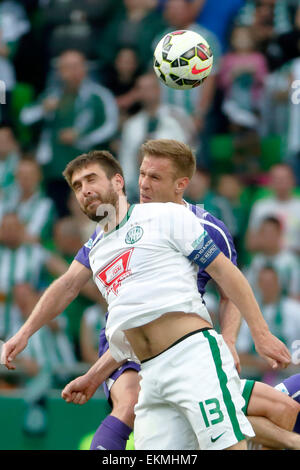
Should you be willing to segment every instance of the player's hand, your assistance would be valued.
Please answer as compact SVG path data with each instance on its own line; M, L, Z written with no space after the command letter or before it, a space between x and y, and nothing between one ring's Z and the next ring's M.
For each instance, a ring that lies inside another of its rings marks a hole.
M11 363L19 353L24 350L27 345L28 341L27 337L19 332L11 338L3 345L1 355L1 364L3 364L10 370L14 370L16 367Z
M255 339L255 348L258 354L266 360L273 369L285 368L289 365L291 361L291 357L289 352L287 348L283 342L269 332Z
M46 113L54 111L57 109L59 102L58 98L54 97L49 97L45 99L42 104L43 108Z
M94 381L86 374L75 379L68 384L66 386L63 390L61 395L64 400L68 403L80 404L81 405L85 404L94 394L99 386L99 383Z
M59 140L62 144L72 146L70 145L74 145L78 137L78 133L75 129L71 128L66 128L68 129L62 129L59 134Z

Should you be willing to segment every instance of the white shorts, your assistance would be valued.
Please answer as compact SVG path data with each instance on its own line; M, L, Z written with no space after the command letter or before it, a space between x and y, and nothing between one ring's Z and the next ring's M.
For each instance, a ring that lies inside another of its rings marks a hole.
M142 363L140 374L141 378L139 398L135 408L136 415L134 428L135 444L135 450L220 450L231 446L247 437L254 436L253 429L242 411L245 402L241 394L240 379L236 371L232 356L221 335L217 334L214 329L204 329L188 335L159 355Z

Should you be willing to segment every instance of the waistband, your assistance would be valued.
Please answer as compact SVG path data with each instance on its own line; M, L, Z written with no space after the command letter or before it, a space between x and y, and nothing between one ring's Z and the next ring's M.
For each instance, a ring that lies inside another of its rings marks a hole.
M141 361L141 364L143 364L157 357L170 349L184 340L189 337L197 333L213 329L214 328L208 327L203 327L205 328L198 329L188 333L177 340L173 343L167 348L156 355L153 356L149 358L145 359Z

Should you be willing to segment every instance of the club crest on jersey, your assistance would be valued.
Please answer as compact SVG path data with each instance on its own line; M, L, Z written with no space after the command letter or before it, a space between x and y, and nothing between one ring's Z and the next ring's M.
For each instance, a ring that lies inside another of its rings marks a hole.
M128 231L125 238L125 242L128 244L133 244L140 240L143 235L144 232L142 227L140 226L134 226Z
M102 283L105 287L108 295L112 291L116 295L118 295L118 291L121 284L123 280L131 274L131 270L129 268L129 263L134 247L124 252L98 273L97 277Z

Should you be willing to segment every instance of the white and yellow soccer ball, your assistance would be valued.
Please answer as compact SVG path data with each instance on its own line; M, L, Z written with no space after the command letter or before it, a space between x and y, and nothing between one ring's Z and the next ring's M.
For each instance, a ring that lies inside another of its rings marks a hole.
M168 33L160 40L155 49L154 56L154 70L159 79L166 85L172 88L179 89L189 89L200 85L210 73L213 65L213 54L207 41L199 34L193 31L187 30L181 30Z

